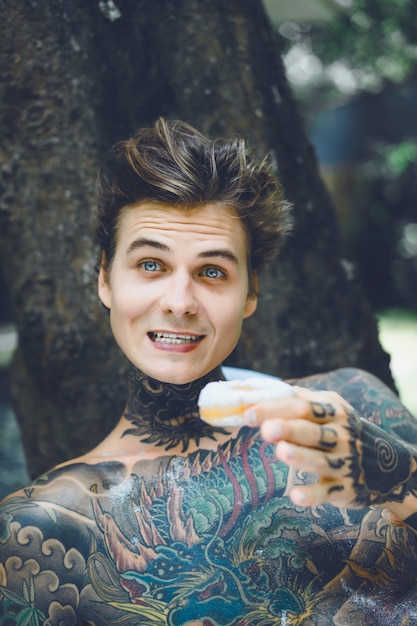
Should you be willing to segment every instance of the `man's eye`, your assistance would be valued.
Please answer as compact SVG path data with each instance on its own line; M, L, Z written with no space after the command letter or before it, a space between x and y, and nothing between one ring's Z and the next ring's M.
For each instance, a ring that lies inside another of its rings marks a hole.
M155 261L149 260L148 261L144 261L139 264L139 267L143 269L147 272L153 272L160 271L162 268L160 264Z
M221 270L217 268L213 267L209 267L204 269L201 273L204 276L210 279L214 279L221 278L225 277L225 273Z

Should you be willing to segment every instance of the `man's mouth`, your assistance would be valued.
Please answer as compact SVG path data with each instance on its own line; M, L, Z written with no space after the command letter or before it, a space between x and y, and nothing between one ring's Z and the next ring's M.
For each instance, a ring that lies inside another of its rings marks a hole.
M158 332L149 332L148 335L152 341L156 343L175 344L190 344L197 343L203 339L205 335L193 335L176 333Z

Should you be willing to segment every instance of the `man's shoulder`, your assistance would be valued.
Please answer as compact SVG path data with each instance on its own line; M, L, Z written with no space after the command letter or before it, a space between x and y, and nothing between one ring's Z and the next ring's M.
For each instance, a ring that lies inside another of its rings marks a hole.
M97 523L94 518L91 500L79 477L79 472L68 467L45 474L33 483L7 496L0 504L0 623L9 614L29 615L29 609L22 608L31 603L31 614L36 623L77 623L74 608L79 601L77 587L85 587L88 554L98 535ZM61 620L47 620L49 607L55 607L58 613L62 610ZM71 612L71 619L66 615Z
M388 390L389 389L379 378L367 371L356 367L344 367L322 372L318 372L310 375L299 378L293 378L287 381L291 383L317 390L330 390L340 392L341 389L346 391L346 386L351 386L352 388L371 387Z
M63 554L73 545L75 536L82 552L87 554L91 541L100 534L96 516L96 503L105 492L109 490L109 485L124 481L126 472L121 463L111 463L92 465L81 463L75 463L55 468L36 479L33 483L7 496L0 504L0 564L16 557L25 562L29 559L52 562L51 549Z
M28 485L7 496L0 504L0 520L12 516L16 519L20 519L27 523L33 519L37 525L43 519L48 521L58 516L65 517L70 517L75 515L90 516L92 511L91 502L95 494L105 485L123 480L126 471L122 463L110 463L91 465L84 463L73 463L60 467L54 468L40 476Z

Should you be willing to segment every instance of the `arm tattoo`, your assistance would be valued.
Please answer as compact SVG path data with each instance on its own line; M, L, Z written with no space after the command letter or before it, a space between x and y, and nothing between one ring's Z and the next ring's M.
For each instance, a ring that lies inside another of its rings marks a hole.
M351 453L347 461L349 465L349 474L352 479L356 495L355 504L362 507L391 502L403 502L407 495L412 494L417 497L417 421L401 403L397 395L376 377L359 369L351 368L344 368L328 373L314 375L308 378L293 382L312 389L335 391L353 407L353 411L347 411ZM417 530L417 513L404 520L407 525ZM319 406L315 410L317 419L326 411Z
M401 440L411 443L417 444L417 421L401 403L397 395L376 377L359 369L351 368L343 368L327 373L314 375L304 379L292 382L311 389L322 390L331 390L337 392L357 411L359 415L380 426L383 430L398 436Z
M384 431L367 420L357 417L356 412L351 412L348 417L350 436L351 456L349 462L349 474L353 480L356 495L355 504L367 506L389 502L403 502L406 496L411 493L417 497L417 473L416 452L409 446L394 436Z

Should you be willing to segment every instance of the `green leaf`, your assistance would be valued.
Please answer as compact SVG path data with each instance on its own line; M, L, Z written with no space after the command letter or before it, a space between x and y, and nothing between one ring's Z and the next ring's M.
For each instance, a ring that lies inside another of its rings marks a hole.
M16 616L16 626L27 626L32 620L33 610L30 606L26 608L21 610Z
M29 595L29 599L31 603L34 603L35 599L35 589L33 576L31 576L30 579L30 586Z
M28 586L26 580L23 580L23 596L27 604L31 603L30 602L30 599Z
M21 606L27 606L27 602L21 597L14 592L6 588L7 587L0 586L0 590L5 597L16 604L20 605Z

